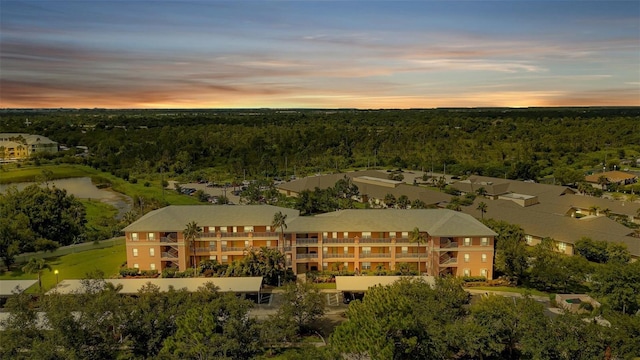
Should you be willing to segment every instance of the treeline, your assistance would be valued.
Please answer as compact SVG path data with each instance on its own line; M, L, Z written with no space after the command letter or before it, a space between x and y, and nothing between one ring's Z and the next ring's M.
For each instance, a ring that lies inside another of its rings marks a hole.
M20 192L14 187L8 189L4 194L0 192L0 258L8 269L13 264L15 256L21 253L37 251L50 251L62 246L84 241L86 218L85 206L72 195L68 195L66 190L46 186L30 185Z
M295 170L299 175L355 167L392 167L442 170L446 163L447 173L459 174L476 173L481 175L527 179L537 179L563 167L579 170L600 168L605 160L608 167L620 169L624 162L640 154L640 108L584 109L389 110L369 111L347 110L325 111L304 110L283 112L271 110L223 111L90 111L31 113L5 113L1 119L4 131L25 131L24 122L27 117L32 124L27 131L45 135L67 146L83 145L90 147L91 157L80 160L92 166L121 175L164 173L194 178L215 176L203 169L214 168L221 173L241 178L292 174Z
M434 288L422 281L405 279L388 286L371 288L362 301L352 301L346 313L346 320L337 325L330 335L317 341L326 341L326 346L316 348L300 335L316 334L326 306L324 295L310 283L290 283L282 295L281 306L276 314L257 319L252 313L253 303L230 294L219 293L213 286L206 286L193 293L172 289L164 293L149 283L134 296L118 295L119 289L98 280L85 280L83 292L71 295L51 294L34 301L26 294L15 295L6 302L9 315L0 332L0 354L2 358L23 359L267 359L277 355L279 359L342 359L347 358L394 359L564 359L571 360L613 358L632 359L640 355L640 317L596 309L581 315L545 315L545 306L529 297L520 298L484 296L473 303L455 278L437 279ZM609 324L593 319L601 313Z

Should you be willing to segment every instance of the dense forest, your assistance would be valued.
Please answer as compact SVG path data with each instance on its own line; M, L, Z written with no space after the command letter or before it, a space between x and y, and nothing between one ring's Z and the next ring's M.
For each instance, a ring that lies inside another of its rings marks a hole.
M311 174L318 172L370 167L403 168L443 171L452 174L476 174L517 179L539 179L565 169L589 172L605 166L612 170L627 167L640 155L640 108L542 108L538 109L445 109L423 110L212 110L208 111L164 110L95 110L3 111L0 121L0 132L26 132L44 135L72 149L56 160L70 162L83 162L94 167L126 177L130 175L165 173L192 179L233 178ZM83 158L74 158L75 146L88 146L91 156Z

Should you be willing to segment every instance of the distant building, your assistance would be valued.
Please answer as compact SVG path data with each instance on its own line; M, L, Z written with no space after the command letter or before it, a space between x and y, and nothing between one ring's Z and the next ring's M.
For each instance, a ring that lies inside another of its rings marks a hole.
M0 133L0 161L11 161L25 159L34 154L44 152L54 153L58 152L59 147L57 142L53 141L46 137L39 135L35 135L23 133Z
M627 185L636 182L638 177L636 175L621 171L607 171L609 172L597 173L593 174L585 177L585 181L589 183L595 184L599 184L599 180L601 176L604 176L609 184Z

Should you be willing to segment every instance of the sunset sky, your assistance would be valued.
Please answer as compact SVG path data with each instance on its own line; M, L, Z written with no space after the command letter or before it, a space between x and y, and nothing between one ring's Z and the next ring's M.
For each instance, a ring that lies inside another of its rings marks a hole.
M185 108L387 108L567 106L640 105L640 1L336 1L60 1L54 0L20 1L0 0L0 108L26 107Z

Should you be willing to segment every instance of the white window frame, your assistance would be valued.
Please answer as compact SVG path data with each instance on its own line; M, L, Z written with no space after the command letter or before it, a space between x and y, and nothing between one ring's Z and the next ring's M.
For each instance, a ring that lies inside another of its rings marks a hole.
M249 233L254 232L254 226L244 226L243 228L244 232L248 232Z
M139 269L139 264L135 263L133 264L133 268L138 269Z
M361 237L361 238L366 239L370 239L371 237L371 232L362 232Z
M481 269L480 273L480 277L481 276L487 277L488 273L487 269L486 268L482 268L484 269Z
M389 232L389 236L390 238L394 238L396 237L396 233L394 230L393 232Z
M558 242L558 250L564 252L566 251L567 244L564 242Z
M371 255L371 247L363 247L361 248L362 250L362 255Z
M463 276L471 276L471 272L469 268L465 268L464 270L463 268Z
M139 237L137 232L133 232L132 234L131 232L131 241L139 241Z
M370 270L371 268L371 262L362 262L361 264L362 266L362 270Z
M487 254L483 253L482 255L481 253L481 262L485 263L486 261L487 263Z
M409 234L409 232L402 232L401 234L401 238L408 238Z
M486 237L482 237L481 240L481 246L488 246L489 244L489 239Z
M469 253L465 253L464 256L464 262L466 263L470 262L470 255Z
M151 247L150 249L149 247L149 255L150 257L154 257L155 255L155 248Z
M403 254L407 254L408 252L408 248L407 246L403 246L401 249L401 253Z
M156 265L155 263L151 263L150 266L150 270L156 270Z
M138 257L138 250L137 248L134 248L132 249L133 257Z
M155 233L151 232L149 233L148 234L148 241L155 241Z
M472 244L472 239L469 237L465 237L463 241L463 246L471 246Z

